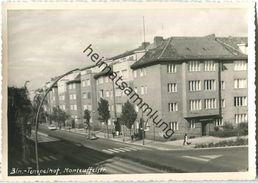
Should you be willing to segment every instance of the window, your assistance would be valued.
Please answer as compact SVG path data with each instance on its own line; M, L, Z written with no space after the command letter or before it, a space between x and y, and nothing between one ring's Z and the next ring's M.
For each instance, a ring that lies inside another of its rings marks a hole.
M134 70L133 73L134 78L137 78L137 70Z
M247 70L247 62L245 61L234 61L234 71L240 71Z
M177 92L177 83L168 83L168 91L169 93L173 92Z
M200 71L200 62L198 61L189 61L188 66L190 72L193 72Z
M70 94L69 98L70 96L70 100L76 100L76 94Z
M204 90L216 90L216 81L214 80L204 80Z
M235 123L236 123L239 124L237 123L247 122L248 120L247 114L235 114Z
M92 105L89 104L87 107L90 112L92 109Z
M236 89L247 88L247 80L245 79L235 79L234 82L234 88Z
M214 61L204 61L204 71L215 71L215 65Z
M169 112L171 112L178 111L178 104L176 103L168 103L168 108Z
M144 86L141 86L141 95L144 95Z
M99 92L99 97L101 97L102 98L104 94L104 92L105 91L101 90Z
M221 99L221 107L224 108L226 107L226 104L225 99Z
M86 85L86 81L84 79L82 82L82 86L85 87Z
M146 68L144 68L143 71L144 76L148 75L147 74Z
M122 70L122 75L123 79L127 79L128 77L128 71L126 70Z
M216 99L214 98L210 99L204 99L204 108L207 109L216 109Z
M201 81L199 80L192 80L194 81L189 81L189 90L192 91L200 91L201 89Z
M89 86L91 85L90 80L88 78L86 81L86 85Z
M223 122L224 124L223 119L224 118L217 118L219 119L215 119L214 124L216 126L223 126Z
M109 95L109 91L106 91L106 97L107 97L111 96Z
M85 93L83 93L83 99L86 99L87 98L87 94Z
M83 105L83 110L86 110L87 109L87 105Z
M190 120L189 127L189 128L194 129L195 127L195 121L194 120Z
M141 68L140 71L140 76L141 78L144 74L143 68Z
M234 106L247 106L247 97L245 96L237 96L239 97L234 97Z
M138 93L137 87L134 88L135 93Z
M70 108L72 110L77 110L77 105L75 104L76 105L71 105Z
M190 110L193 111L197 110L201 110L202 108L201 100L190 100Z
M120 97L121 95L121 90L117 88L116 90L115 88L115 96Z
M55 97L53 97L53 101L55 101Z
M103 77L100 77L99 80L99 84L102 84L103 82Z
M144 88L144 93L147 94L147 90L148 90L146 85Z
M135 111L138 112L139 110L139 109L138 105L135 105Z
M72 84L69 84L68 87L70 89L72 89Z
M73 87L71 88L76 89L76 84L74 82L72 85Z
M122 104L116 104L116 109L118 113L121 113L122 111Z
M176 130L178 130L178 122L171 122L169 123L170 129L171 129L175 131Z
M176 73L176 64L167 64L167 73Z
M109 82L109 78L107 77L105 77L105 82L108 83Z
M89 91L87 94L87 98L90 99L91 99L91 93Z
M225 81L221 81L221 90L225 90Z

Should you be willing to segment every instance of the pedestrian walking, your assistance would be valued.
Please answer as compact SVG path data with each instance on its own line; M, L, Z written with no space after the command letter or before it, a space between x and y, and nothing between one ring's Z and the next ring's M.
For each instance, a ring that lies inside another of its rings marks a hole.
M183 145L186 145L188 140L187 132L186 134L185 132Z

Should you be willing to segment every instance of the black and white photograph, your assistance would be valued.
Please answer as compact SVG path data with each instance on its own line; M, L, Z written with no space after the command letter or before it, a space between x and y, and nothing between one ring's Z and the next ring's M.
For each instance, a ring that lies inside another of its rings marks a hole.
M25 177L41 178L52 177L75 177L91 179L97 176L100 180L107 180L109 176L120 176L138 180L158 180L159 176L166 175L170 179L191 180L189 173L197 179L203 179L202 174L217 173L218 178L233 179L238 176L249 179L254 177L254 145L255 130L254 61L250 55L254 54L251 30L249 24L251 7L228 4L185 6L174 7L170 4L147 4L145 8L138 4L130 5L124 4L112 7L109 3L99 6L49 6L52 8L25 6L8 6L7 2L4 7L3 30L4 41L3 45L4 73L6 96L6 108L2 115L7 117L2 126L4 149L3 156L7 158L2 170L7 178L15 179ZM122 177L113 180L124 180Z

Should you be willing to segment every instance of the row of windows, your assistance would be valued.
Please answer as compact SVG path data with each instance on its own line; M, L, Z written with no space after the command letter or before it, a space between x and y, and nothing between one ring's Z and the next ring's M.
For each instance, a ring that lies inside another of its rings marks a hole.
M77 105L75 103L74 105L70 105L70 109L73 110L77 110Z
M59 100L65 100L65 95L61 95L60 97L59 95Z
M90 105L83 105L83 110L87 110L91 111L92 109L92 105L88 104Z
M76 85L77 84L73 83L68 85L69 89L76 89Z
M89 92L85 93L83 93L83 99L91 99L91 93Z
M69 98L70 96L70 100L76 100L76 94L70 94Z
M89 86L91 86L90 80L88 79L84 80L82 82L82 87Z
M146 68L141 68L140 71L140 77L146 76L147 74ZM138 76L137 71L139 70L134 70L133 73L133 77L136 78L137 78L137 74Z
M188 69L190 72L194 72L201 71L201 62L199 61L189 61L188 64ZM247 62L245 61L234 61L234 71L242 71L247 70ZM214 61L204 61L204 71L208 71L208 72L212 71L216 71L216 65ZM177 69L176 64L167 64L167 73L176 73L177 71Z
M216 109L217 107L217 102L215 98L210 98L212 99L204 99L204 109ZM202 109L202 101L199 99L195 100L190 100L189 103L190 109L191 111L200 110ZM234 106L247 106L247 97L234 97ZM221 99L221 107L224 108L226 107L226 101L225 99Z
M239 97L234 97L234 106L247 106L247 97L245 96L237 96Z
M59 106L61 110L65 110L65 108L66 110L65 105L61 105Z

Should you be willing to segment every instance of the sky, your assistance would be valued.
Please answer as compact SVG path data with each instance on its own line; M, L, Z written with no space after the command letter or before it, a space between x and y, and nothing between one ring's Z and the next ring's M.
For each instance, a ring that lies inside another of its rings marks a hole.
M143 15L145 20L145 40L152 43L154 36L162 36L165 38L173 36L203 36L211 34L216 34L216 36L247 36L247 25L248 19L246 9L209 9L186 9L164 10L100 10L8 10L8 26L8 85L20 87L23 86L26 80L30 81L27 86L31 90L40 88L52 77L59 75L75 68L81 68L93 64L82 52L90 43L96 53L106 58L117 55L121 53L138 47L143 41Z

